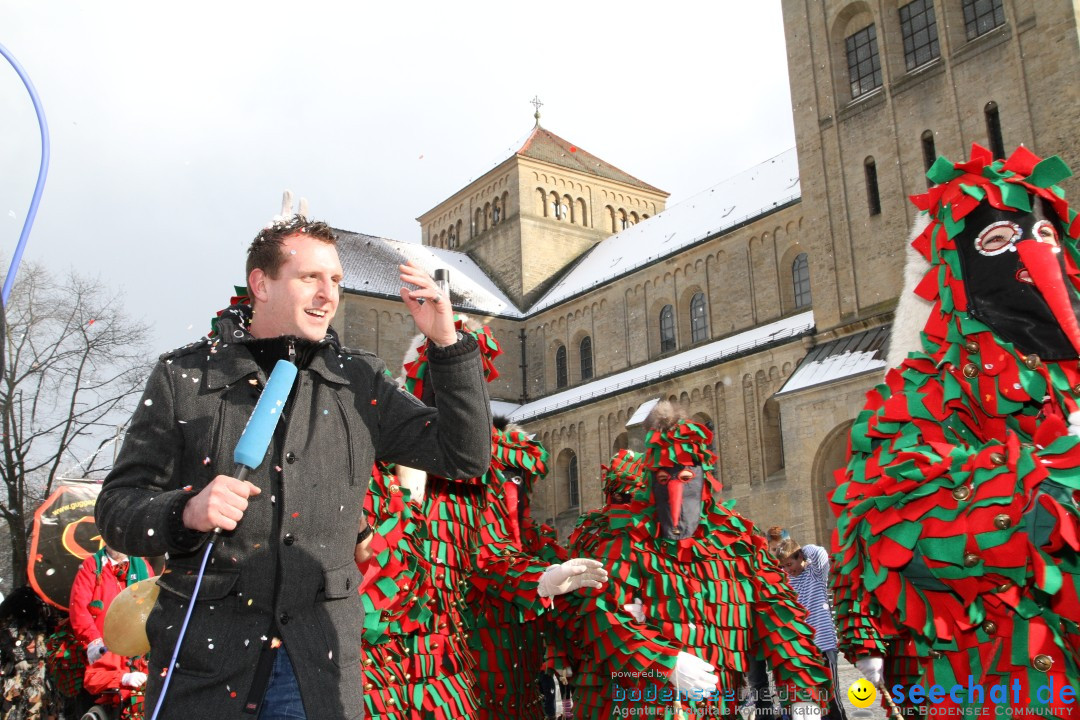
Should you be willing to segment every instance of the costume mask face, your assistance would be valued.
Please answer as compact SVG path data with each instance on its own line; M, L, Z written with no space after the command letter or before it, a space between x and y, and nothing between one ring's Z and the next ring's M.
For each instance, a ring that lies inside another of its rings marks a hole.
M1080 299L1066 272L1062 243L1065 233L1061 220L1041 198L1035 197L1030 212L1000 210L984 202L964 217L964 228L954 239L960 258L969 310L973 316L986 324L1002 339L1013 344L1024 354L1033 353L1048 361L1080 357L1080 329L1076 320L1080 312Z
M701 466L697 466L656 467L652 472L652 483L655 505L662 536L669 539L683 539L692 536L700 524L704 474Z

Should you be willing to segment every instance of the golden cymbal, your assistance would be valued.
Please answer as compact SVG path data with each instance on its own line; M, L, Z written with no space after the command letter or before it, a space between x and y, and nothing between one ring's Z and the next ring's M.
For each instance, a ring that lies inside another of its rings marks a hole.
M145 628L147 618L157 601L159 590L156 576L130 585L115 597L107 611L103 629L103 640L107 649L111 652L128 657L140 656L149 652L150 647Z

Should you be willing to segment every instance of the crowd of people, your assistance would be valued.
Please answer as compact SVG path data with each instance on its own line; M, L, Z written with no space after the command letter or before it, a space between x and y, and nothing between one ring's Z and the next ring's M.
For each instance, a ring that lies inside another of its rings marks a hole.
M401 266L402 297L420 331L396 381L375 356L342 345L331 327L343 274L330 228L286 207L249 249L247 294L220 314L212 337L161 357L97 504L96 519L108 547L85 563L80 605L88 597L89 622L71 621L79 656L85 652L84 686L95 692L90 670L109 659L98 621L114 585L138 578L137 563L117 553L170 556L147 628L148 657L107 661L122 708L141 695L165 717L352 718L463 720L487 718L732 717L752 706L761 717L846 719L837 679L840 656L857 666L894 717L946 708L982 715L989 705L1070 717L1080 664L1080 224L1058 185L1069 169L1021 148L1002 161L976 145L966 163L935 162L913 239L904 299L919 298L919 312L899 307L892 344L906 353L873 392L851 430L850 455L830 498L839 522L831 548L799 543L780 526L761 530L723 501L712 432L681 407L661 401L646 418L643 451L620 450L602 470L604 506L583 515L565 547L530 514L529 492L547 472L547 452L526 430L492 417L484 380L496 377L500 348L489 330L454 317L445 289L409 263ZM51 689L36 659L49 636L48 614L25 617L4 602L5 710L26 714L46 706ZM233 469L232 452L275 364L283 359L300 369L261 464L245 476ZM908 691L919 685L942 687L946 700ZM1016 694L996 698L995 687L1016 688Z

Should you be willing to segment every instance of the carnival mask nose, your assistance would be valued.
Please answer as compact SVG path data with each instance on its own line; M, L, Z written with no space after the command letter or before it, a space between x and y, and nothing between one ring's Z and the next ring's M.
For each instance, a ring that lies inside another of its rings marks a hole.
M526 505L521 496L522 477L519 473L512 471L508 478L509 482L504 483L503 488L507 509L516 522L512 522L510 530L516 545L521 546L520 527L524 520Z
M654 482L654 495L659 519L663 533L666 537L677 539L688 537L694 533L700 521L703 480L702 468L696 466L659 467L653 472Z
M1044 359L1061 360L1080 356L1080 327L1076 318L1080 312L1080 300L1066 269L1063 226L1051 209L1036 196L1029 211L1000 210L984 203L964 217L964 229L956 236L969 312L987 325L1002 339L1013 344L1024 354L1034 353Z
M1061 255L1062 251L1058 230L1050 220L1043 219L1035 222L1017 244L1017 251L1030 280L1039 291L1049 306L1051 312L1078 356L1080 356L1080 329L1074 307L1075 295L1065 276Z

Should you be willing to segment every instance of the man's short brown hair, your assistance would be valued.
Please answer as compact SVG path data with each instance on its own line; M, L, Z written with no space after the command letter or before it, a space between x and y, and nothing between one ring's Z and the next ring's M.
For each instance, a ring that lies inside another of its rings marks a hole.
M281 244L288 237L299 234L307 235L332 245L336 246L337 236L326 223L319 221L310 221L304 216L298 214L274 223L261 231L254 239L248 249L245 278L249 278L252 271L258 268L271 278L275 278L285 259Z

